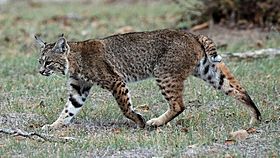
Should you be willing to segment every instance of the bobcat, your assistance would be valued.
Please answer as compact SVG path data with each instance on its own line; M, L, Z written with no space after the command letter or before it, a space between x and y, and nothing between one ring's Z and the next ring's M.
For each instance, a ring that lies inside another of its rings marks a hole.
M261 119L261 114L245 90L233 76L222 60L221 56L217 55L216 47L213 41L208 37L201 35L196 35L178 30L164 29L147 32L137 32L115 35L101 39L92 39L84 41L74 42L67 41L65 37L61 37L54 43L46 43L40 38L35 36L37 42L41 48L39 62L41 66L39 72L43 75L48 76L54 73L54 72L69 76L68 86L69 90L68 100L65 107L56 121L50 125L46 125L42 128L57 128L69 124L71 120L80 110L89 94L91 87L96 84L110 91L115 98L123 114L128 118L134 121L139 127L143 128L147 125L152 126L160 126L165 124L170 121L184 111L183 97L184 81L189 75L193 75L206 81L216 89L221 90L227 95L232 96L248 107L251 111L251 123ZM154 77L163 95L169 104L169 108L165 113L158 117L145 122L143 117L138 113L133 110L130 94L126 83L145 79L150 77Z

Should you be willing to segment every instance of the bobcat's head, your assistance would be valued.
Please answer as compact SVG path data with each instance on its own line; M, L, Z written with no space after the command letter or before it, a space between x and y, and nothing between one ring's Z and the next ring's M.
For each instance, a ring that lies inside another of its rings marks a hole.
M64 37L60 37L57 42L53 43L47 43L45 42L40 38L36 36L35 37L37 43L40 47L40 55L39 62L40 66L39 71L41 74L45 76L49 76L55 72L58 73L65 75L68 71L68 66L67 54L69 53L70 49L69 45L68 45L66 40Z

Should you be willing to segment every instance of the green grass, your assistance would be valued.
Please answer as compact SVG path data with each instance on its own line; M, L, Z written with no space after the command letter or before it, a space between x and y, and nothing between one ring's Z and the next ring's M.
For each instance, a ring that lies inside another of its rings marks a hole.
M50 132L54 136L74 136L76 140L64 143L42 142L0 134L0 157L91 157L95 156L148 157L157 156L174 157L187 156L194 150L192 156L215 157L224 157L227 153L237 157L246 157L258 154L267 157L279 154L280 143L279 139L280 93L280 57L271 59L261 59L252 61L228 62L230 69L246 88L261 111L263 116L263 122L255 127L257 132L244 141L239 141L235 144L227 147L223 144L229 137L229 132L248 128L249 114L238 102L211 88L201 80L190 76L185 82L185 88L184 99L187 109L168 125L155 130L147 129L141 130L123 116L110 93L97 87L92 88L90 97L83 108L70 127ZM138 3L131 5L119 3L113 4L94 3L90 4L71 3L67 4L55 3L40 3L32 4L24 2L18 2L11 4L0 6L0 43L0 128L20 128L29 131L45 132L38 128L32 128L31 125L41 126L47 123L52 123L58 116L66 101L66 78L59 76L43 77L37 71L37 59L39 55L33 44L33 35L40 32L47 41L53 41L59 34L64 33L71 39L81 40L94 37L102 37L113 34L121 27L129 25L138 31L174 27L181 7L163 2L155 2L150 5ZM133 102L135 107L146 104L151 108L147 111L142 113L146 120L161 115L168 107L153 79L140 82L129 84L131 90ZM58 15L65 15L74 13L82 18L81 20L70 20L66 26L60 21L47 20ZM245 50L247 43L230 43L229 49L224 51L232 51ZM278 36L274 35L265 43L267 47L277 47ZM191 149L189 145L196 145ZM91 21L90 17L96 19Z

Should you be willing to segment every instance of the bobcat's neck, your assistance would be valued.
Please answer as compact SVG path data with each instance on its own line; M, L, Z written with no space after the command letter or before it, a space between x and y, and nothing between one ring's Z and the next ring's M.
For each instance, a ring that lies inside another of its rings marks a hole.
M99 54L103 52L102 51L104 44L99 40L89 40L85 41L73 42L68 42L69 48L70 46L70 51L67 57L68 63L69 63L69 67L68 74L71 75L76 75L83 74L84 71L90 67L91 67L95 60L101 56L103 56Z
M70 51L68 55L67 56L68 72L67 72L70 76L79 74L80 72L79 63L79 59L81 55L81 51L80 53L77 49L78 43L76 42L68 42L69 48L70 46Z

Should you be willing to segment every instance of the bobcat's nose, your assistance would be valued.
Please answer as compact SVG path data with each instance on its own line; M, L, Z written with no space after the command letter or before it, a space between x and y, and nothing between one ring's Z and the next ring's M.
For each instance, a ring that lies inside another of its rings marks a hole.
M42 68L40 68L39 71L40 74L45 76L49 76L51 74L49 70Z
M42 75L46 76L50 76L53 72L52 70L42 68L42 69L39 70L39 73Z
M39 71L40 75L41 73L43 76L45 71L42 69L40 69Z

